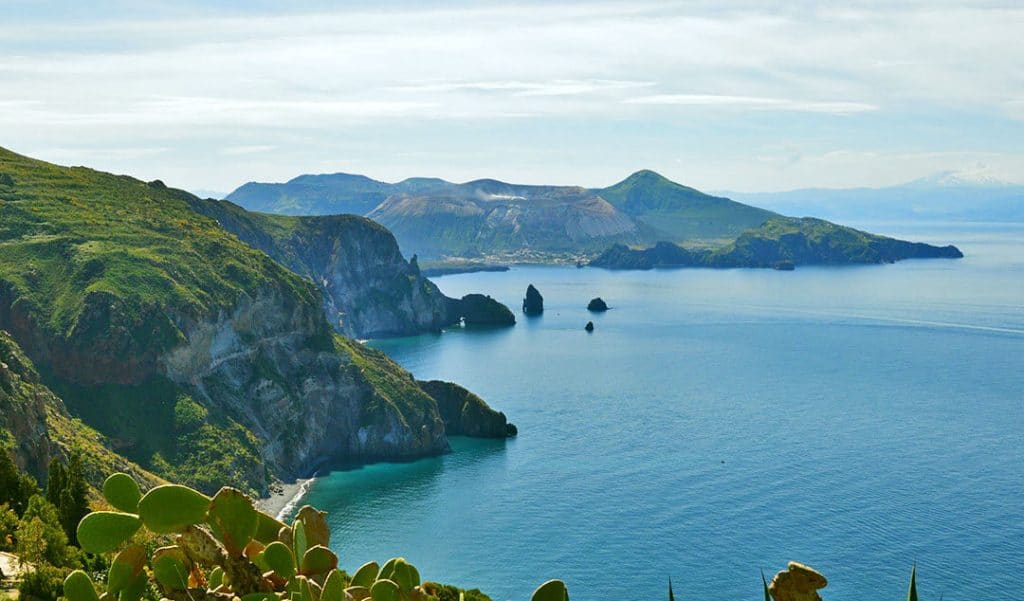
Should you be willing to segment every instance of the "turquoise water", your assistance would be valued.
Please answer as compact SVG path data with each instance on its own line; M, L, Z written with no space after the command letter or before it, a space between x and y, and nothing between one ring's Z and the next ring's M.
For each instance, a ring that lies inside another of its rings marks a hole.
M313 484L308 501L330 512L335 547L345 568L402 554L427 577L485 590L496 600L526 600L535 585L553 576L567 580L573 600L664 599L669 575L681 599L760 600L759 567L770 576L792 559L811 564L831 579L824 596L829 601L904 599L911 565L916 560L922 599L981 600L1024 597L1024 226L951 226L934 229L874 225L874 231L961 246L968 258L845 268L801 268L793 272L687 270L636 272L540 267L438 278L437 283L450 296L481 290L517 309L528 282L545 295L546 314L504 330L469 330L375 343L420 378L453 379L477 392L519 425L520 437L507 441L453 440L453 454L404 464L381 464L333 473ZM592 316L584 306L600 294L614 309ZM582 328L592 318L597 330L589 336Z

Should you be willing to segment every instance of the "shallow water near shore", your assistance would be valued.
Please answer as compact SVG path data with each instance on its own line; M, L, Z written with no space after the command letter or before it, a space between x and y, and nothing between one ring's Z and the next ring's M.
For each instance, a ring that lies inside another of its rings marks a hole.
M574 600L665 599L670 575L681 599L760 600L760 568L770 576L792 559L809 564L830 578L823 595L829 601L905 598L911 564L917 562L921 599L999 600L1019 596L1024 555L1024 225L871 225L871 231L935 243L959 245L966 259L911 261L881 266L771 270L685 270L630 272L545 267L441 277L434 281L450 296L482 291L518 310L526 284L534 283L545 297L546 313L509 329L455 329L441 334L373 342L421 379L449 379L474 390L518 425L521 436L505 441L453 438L453 454L406 463L377 464L333 472L312 484L305 501L329 512L335 548L345 569L403 554L428 578L481 589L498 601L527 599L534 586L549 578L564 578ZM593 315L584 308L592 297L602 296L613 310ZM589 319L597 326L591 335L582 329Z

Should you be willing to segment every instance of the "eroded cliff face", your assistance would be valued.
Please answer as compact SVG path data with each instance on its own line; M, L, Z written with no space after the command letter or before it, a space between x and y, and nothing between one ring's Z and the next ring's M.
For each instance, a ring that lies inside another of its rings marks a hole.
M289 217L251 213L229 202L193 199L191 203L195 210L213 218L225 229L253 248L264 252L292 271L311 280L322 292L327 320L339 333L356 338L368 338L409 335L438 330L458 321L459 316L452 312L450 302L433 283L421 275L415 262L404 258L393 235L384 227L365 218L349 215L306 217Z
M341 342L332 336L317 309L306 304L292 305L273 291L261 291L254 297L246 297L230 311L223 311L213 320L187 324L184 329L186 342L160 358L160 367L166 377L188 390L209 409L231 415L257 437L266 469L283 478L305 475L319 463L339 458L406 457L438 453L448 449L443 421L431 397L402 389L400 403L384 398L361 360L368 351L356 343ZM396 365L383 358L392 378L413 380ZM266 488L266 477L256 469L248 477L257 488Z
M52 445L46 421L47 392L39 383L37 374L12 338L4 331L0 331L0 438L5 443L13 445L14 457L17 465L37 478L44 474L51 456Z

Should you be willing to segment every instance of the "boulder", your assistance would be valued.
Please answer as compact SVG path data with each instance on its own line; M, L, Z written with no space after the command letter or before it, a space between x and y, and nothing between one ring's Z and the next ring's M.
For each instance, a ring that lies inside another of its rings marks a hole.
M587 309L592 312L600 312L607 311L609 307L603 299L598 297L591 300L587 305Z
M586 332L590 332L594 331L594 325L592 321L588 321L588 322L585 327Z

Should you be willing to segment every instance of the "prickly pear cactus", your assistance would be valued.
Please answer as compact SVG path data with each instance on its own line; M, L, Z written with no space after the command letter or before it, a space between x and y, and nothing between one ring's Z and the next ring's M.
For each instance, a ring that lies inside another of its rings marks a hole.
M105 498L117 511L96 511L82 518L77 533L83 551L112 556L106 586L96 586L85 572L73 571L63 583L66 601L138 601L154 589L165 599L178 601L436 601L439 585L422 581L418 570L402 558L393 558L381 566L372 561L360 567L351 578L338 569L338 558L329 547L329 528L325 514L309 506L301 508L291 526L257 510L251 499L238 490L224 487L212 498L187 487L175 485L157 486L143 495L137 483L127 474L113 474L102 487ZM550 581L536 590L532 601L568 601L568 595L562 582ZM158 546L149 554L140 540L157 540Z
M827 579L821 574L806 565L791 561L788 565L788 570L779 572L773 579L768 587L768 592L775 601L823 601L817 590L827 587Z

